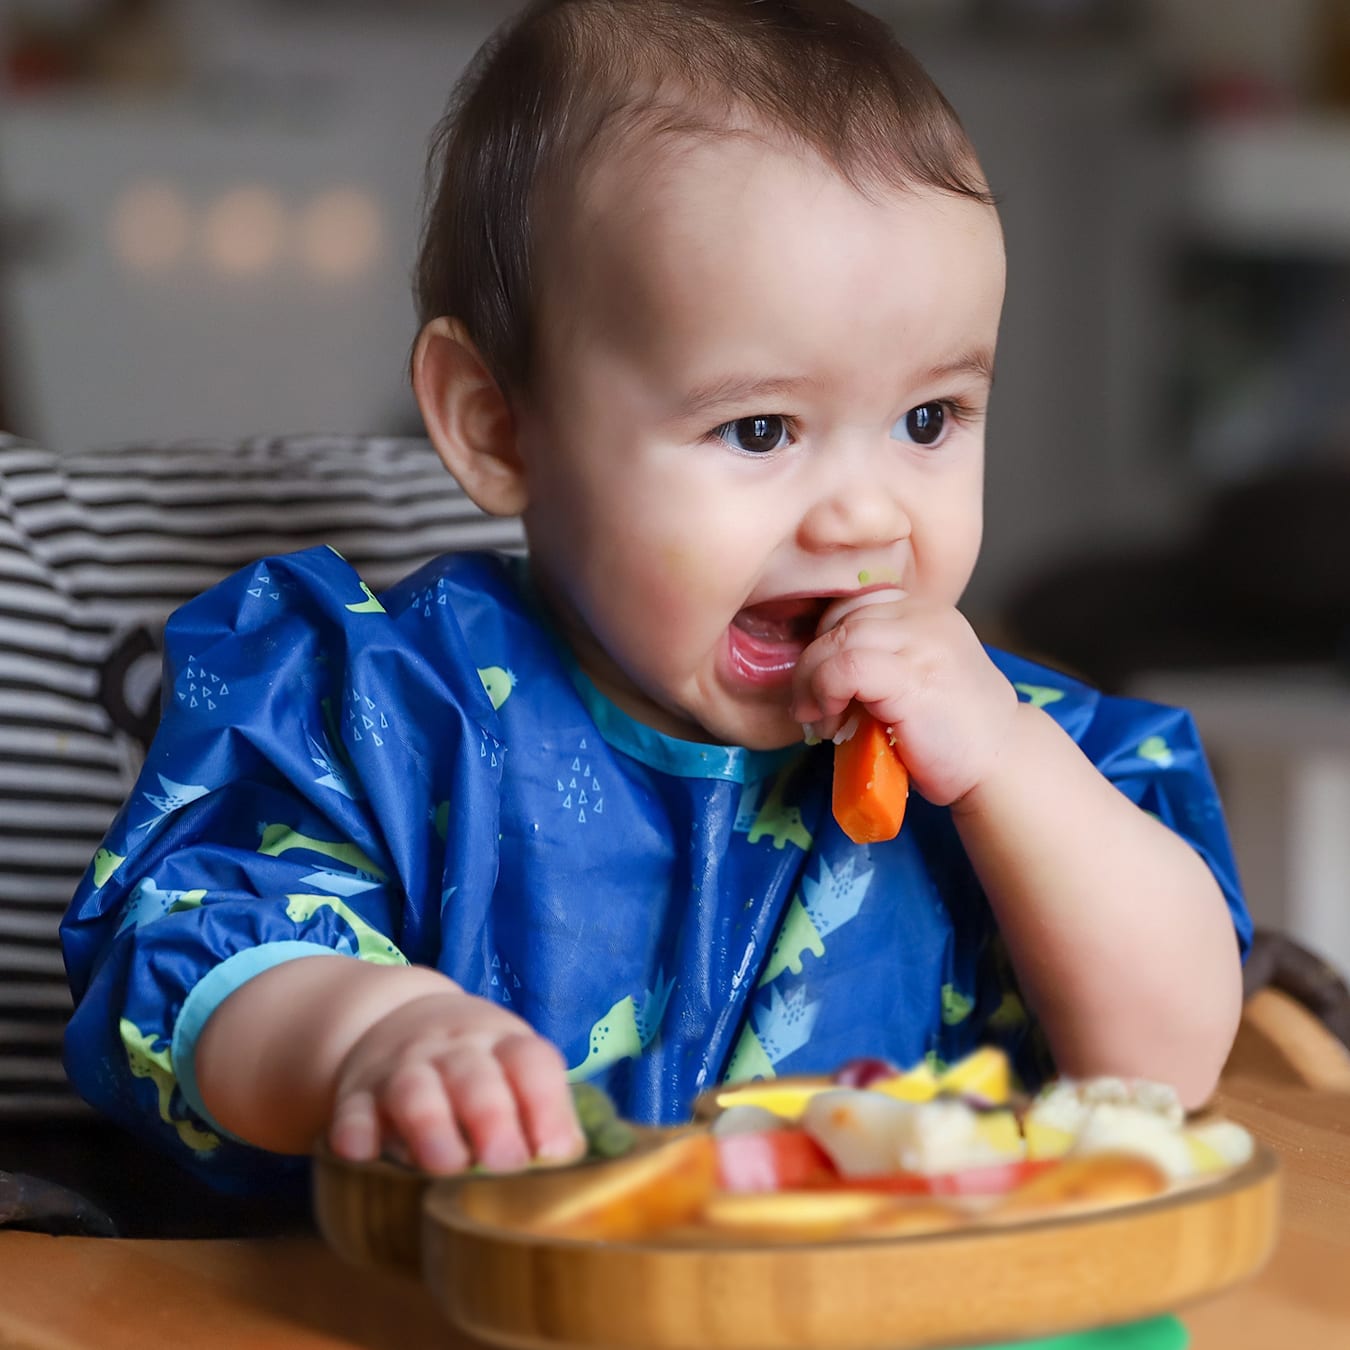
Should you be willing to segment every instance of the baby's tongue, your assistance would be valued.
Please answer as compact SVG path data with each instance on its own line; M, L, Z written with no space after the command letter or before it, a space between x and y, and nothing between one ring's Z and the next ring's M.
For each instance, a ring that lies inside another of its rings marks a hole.
M734 617L733 626L747 635L766 643L803 645L813 639L821 608L819 602L806 598L765 602L744 608Z

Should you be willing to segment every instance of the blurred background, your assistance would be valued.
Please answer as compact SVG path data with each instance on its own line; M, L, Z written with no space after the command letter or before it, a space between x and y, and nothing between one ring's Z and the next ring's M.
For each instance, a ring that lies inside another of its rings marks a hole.
M876 0L962 113L1003 206L1011 275L990 438L987 545L968 606L985 633L1110 687L1186 704L1196 713L1219 774L1254 911L1350 966L1350 0ZM108 443L312 432L418 433L404 368L414 324L409 291L425 139L463 62L512 4L477 0L3 0L0 20L0 424L65 454Z

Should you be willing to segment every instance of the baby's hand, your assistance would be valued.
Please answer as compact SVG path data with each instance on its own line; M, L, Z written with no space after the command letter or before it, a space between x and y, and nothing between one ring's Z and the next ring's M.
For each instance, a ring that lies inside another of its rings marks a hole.
M896 746L916 789L936 805L948 805L964 797L991 773L1014 720L1018 699L1006 678L991 662L967 621L955 608L918 603L896 589L842 599L823 614L818 638L805 650L795 672L792 715L821 739L831 739L846 721L853 702L893 729Z
M493 1171L522 1168L534 1157L560 1161L579 1156L586 1147L574 1113L561 1054L519 1018L487 1000L454 989L414 998L372 1024L351 1048L340 1068L328 1143L337 1155L357 1162L373 1159L386 1148L426 1171L453 1174L477 1161Z

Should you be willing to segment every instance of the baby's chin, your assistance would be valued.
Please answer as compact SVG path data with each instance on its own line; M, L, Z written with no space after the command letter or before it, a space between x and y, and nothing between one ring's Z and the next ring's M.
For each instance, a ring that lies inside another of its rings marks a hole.
M786 709L721 707L703 709L664 701L626 691L615 699L631 716L658 732L682 741L725 746L735 746L758 751L772 751L804 742L803 728L787 715Z
M804 743L804 729L789 717L785 709L780 711L763 708L747 711L737 709L722 716L711 714L706 724L700 724L701 738L719 744L737 746L756 751L772 751Z

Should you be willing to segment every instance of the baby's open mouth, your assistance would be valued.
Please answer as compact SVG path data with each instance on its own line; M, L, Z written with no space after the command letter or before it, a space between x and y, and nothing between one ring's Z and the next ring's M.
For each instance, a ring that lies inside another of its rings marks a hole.
M748 606L737 613L731 624L730 646L733 665L741 677L755 684L782 683L789 678L803 650L814 639L819 620L828 602L824 598L803 597L771 601Z
M746 607L737 614L732 624L742 633L766 642L805 645L813 639L820 616L826 605L825 599L804 597L796 599L770 601Z

